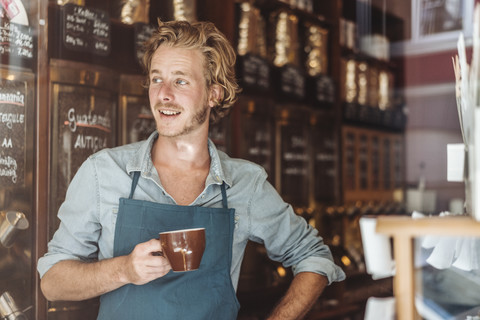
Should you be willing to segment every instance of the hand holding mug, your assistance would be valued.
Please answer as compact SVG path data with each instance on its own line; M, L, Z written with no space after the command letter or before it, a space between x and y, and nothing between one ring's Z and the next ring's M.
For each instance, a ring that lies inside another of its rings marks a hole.
M153 239L146 242L138 244L134 249L127 257L126 271L129 282L137 285L141 285L149 282L163 276L168 273L171 267L167 259L161 254L162 250L162 247L158 239Z

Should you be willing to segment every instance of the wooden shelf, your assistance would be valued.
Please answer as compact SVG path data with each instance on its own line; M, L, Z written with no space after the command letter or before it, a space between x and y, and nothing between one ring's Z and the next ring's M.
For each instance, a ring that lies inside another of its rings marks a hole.
M387 216L383 217L378 217L377 232L391 235L392 236L402 236L415 237L427 235L443 235L480 236L480 222L474 220L470 217L465 216L429 217L416 219L406 216Z
M378 218L377 223L376 232L388 235L393 238L394 254L396 265L396 273L394 279L394 293L396 301L397 320L412 320L420 318L416 311L414 302L415 296L413 238L428 235L459 236L465 237L472 236L480 237L480 222L474 220L470 217L463 216L435 217L428 217L416 219L410 217L386 216Z

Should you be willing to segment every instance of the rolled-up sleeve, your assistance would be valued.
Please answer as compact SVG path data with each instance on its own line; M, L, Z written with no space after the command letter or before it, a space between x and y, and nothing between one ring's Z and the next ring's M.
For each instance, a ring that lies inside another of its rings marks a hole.
M303 272L312 272L324 275L328 278L328 283L345 280L345 275L341 268L334 263L331 252L328 246L324 244L323 239L318 235L318 231L307 223L303 218L295 214L292 207L283 200L271 184L266 180L266 176L260 175L257 179L248 208L250 223L250 240L264 244L270 259L280 262L286 267L291 267L294 275Z
M60 225L48 245L48 252L38 260L37 269L41 277L55 264L63 260L74 260L91 261L97 259L98 251L98 247L97 243L100 235L101 229L98 217L98 209L99 203L98 186L94 166L90 157L81 166L71 182L67 191L65 200L59 209L58 216L60 220Z

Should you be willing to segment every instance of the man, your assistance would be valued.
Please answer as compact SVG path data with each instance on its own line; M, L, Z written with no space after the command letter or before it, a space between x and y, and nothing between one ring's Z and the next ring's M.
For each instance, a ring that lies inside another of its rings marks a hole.
M292 211L268 182L263 168L247 161L231 158L216 149L208 138L209 122L222 117L235 100L238 90L234 75L235 53L227 40L211 23L159 22L159 29L148 42L144 61L148 76L147 82L150 102L157 129L146 141L101 151L89 157L81 167L71 183L58 215L62 223L49 244L48 252L38 263L42 291L48 300L82 300L102 295L98 319L235 319L239 308L235 293L245 247L248 240L264 243L270 258L293 267L295 276L287 293L272 313L269 319L298 319L306 314L329 282L344 280L344 272L332 262L331 253L314 230ZM167 260L161 253L158 232L204 226L206 230L206 249L199 269L191 272L173 273Z

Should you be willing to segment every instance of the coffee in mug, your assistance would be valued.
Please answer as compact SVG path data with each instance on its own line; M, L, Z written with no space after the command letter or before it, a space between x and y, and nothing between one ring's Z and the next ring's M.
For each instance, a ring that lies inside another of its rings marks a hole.
M159 234L163 252L169 261L172 268L175 272L191 271L199 268L205 247L205 228L195 228L193 229L186 229L163 232Z

